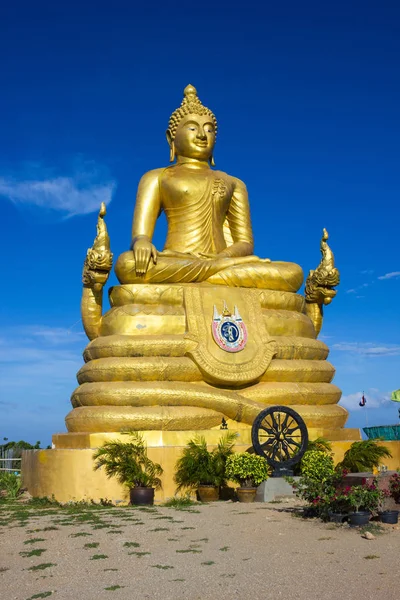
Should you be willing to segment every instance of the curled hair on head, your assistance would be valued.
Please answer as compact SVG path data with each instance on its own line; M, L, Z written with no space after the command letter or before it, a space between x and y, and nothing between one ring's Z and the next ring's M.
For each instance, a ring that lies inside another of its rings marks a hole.
M178 125L185 116L189 114L195 114L200 116L205 115L209 115L214 125L216 135L217 131L217 121L215 116L211 110L203 105L197 95L197 91L195 87L189 84L184 91L184 98L180 107L173 112L169 120L168 129L171 135L171 138L174 139Z

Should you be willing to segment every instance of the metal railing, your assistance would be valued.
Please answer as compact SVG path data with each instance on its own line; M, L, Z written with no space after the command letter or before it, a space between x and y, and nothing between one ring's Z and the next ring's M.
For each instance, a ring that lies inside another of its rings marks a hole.
M10 472L16 472L20 473L21 471L21 458L0 458L0 473L1 471ZM14 464L17 463L18 467Z

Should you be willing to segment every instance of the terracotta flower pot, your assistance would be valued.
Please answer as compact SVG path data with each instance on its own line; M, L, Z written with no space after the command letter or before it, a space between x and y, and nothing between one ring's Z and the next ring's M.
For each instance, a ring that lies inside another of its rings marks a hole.
M203 486L199 486L198 488L198 492L199 498L201 502L208 502L217 501L219 498L219 489L217 486L205 485Z
M243 502L247 503L254 502L255 500L257 489L256 487L241 487L236 489L236 491L237 497L239 502Z
M130 503L133 505L154 505L154 492L155 492L154 488L140 487L135 487L130 489Z

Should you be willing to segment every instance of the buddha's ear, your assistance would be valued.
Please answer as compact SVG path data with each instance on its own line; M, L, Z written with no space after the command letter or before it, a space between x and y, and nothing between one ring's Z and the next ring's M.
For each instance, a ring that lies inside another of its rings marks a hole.
M173 137L170 130L168 129L167 128L166 135L167 141L170 147L170 161L171 163L174 162L175 158L175 147L173 139Z

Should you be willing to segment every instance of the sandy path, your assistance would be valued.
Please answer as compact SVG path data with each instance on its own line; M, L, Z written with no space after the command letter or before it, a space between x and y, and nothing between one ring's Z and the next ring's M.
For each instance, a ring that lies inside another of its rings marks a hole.
M0 508L0 600L24 600L48 597L61 600L133 599L196 600L240 598L244 600L272 599L321 600L337 598L357 600L380 599L390 600L399 598L400 527L385 526L384 532L371 541L362 538L357 530L294 517L288 510L289 504L262 504L215 503L190 507L184 511L163 507L150 509L121 508L79 511L71 515L60 509L43 510L29 509L29 518L23 516L9 524L4 506ZM36 550L36 555L26 557L19 553ZM49 563L53 564L40 570L35 567Z

